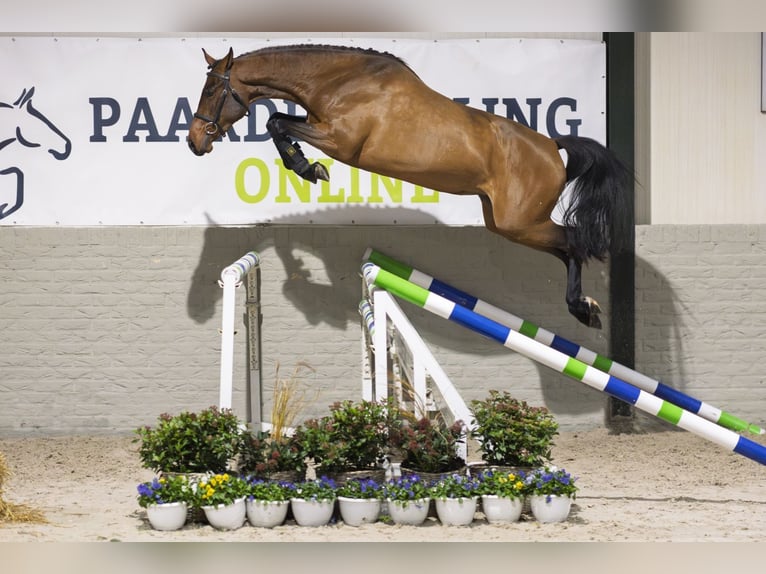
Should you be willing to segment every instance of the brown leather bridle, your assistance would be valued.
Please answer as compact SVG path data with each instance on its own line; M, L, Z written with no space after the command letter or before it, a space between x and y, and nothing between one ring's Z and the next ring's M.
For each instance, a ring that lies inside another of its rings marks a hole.
M231 61L223 74L214 71L213 68L218 64L218 60L210 66L211 70L206 75L223 80L223 89L216 110L215 117L211 118L196 112L193 116L207 122L204 131L207 136L221 135L224 131L220 125L220 117L227 97L230 93L232 97L241 107L245 108L245 115L249 115L249 107L234 89L231 85L230 80Z

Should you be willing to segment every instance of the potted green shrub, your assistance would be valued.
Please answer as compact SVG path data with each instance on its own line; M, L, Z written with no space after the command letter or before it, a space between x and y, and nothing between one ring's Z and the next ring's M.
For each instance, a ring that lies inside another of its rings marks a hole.
M155 427L146 426L136 429L137 436L133 442L140 442L138 453L143 467L162 473L219 473L227 470L230 462L238 452L242 424L230 410L212 406L197 413L185 411L173 416L166 413L160 415Z
M293 436L274 437L270 431L247 431L242 434L239 448L238 471L242 474L256 477L293 482L304 480L307 466L300 444Z
M489 467L511 467L528 469L550 462L553 437L558 434L558 425L553 416L546 407L534 407L524 401L513 398L509 393L491 390L486 400L471 400L470 408L474 418L474 427L470 435L478 440L482 458Z
M391 444L400 453L402 473L415 473L426 479L436 479L440 474L461 470L466 464L464 459L458 455L457 447L464 439L464 422L459 420L447 427L440 419L432 420L426 416L412 422L405 420L400 424L393 427L391 433Z
M296 430L294 440L301 445L302 454L314 461L316 476L324 475L331 476L340 483L349 478L369 477L382 481L385 476L381 464L385 459L388 452L389 430L396 420L397 412L390 401L379 402L369 401L352 401L348 400L332 404L329 415L304 421Z

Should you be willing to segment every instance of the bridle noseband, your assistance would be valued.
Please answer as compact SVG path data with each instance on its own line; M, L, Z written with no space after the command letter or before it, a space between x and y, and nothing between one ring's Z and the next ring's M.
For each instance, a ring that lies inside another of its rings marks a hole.
M195 118L199 118L207 123L204 129L206 135L211 136L218 134L222 134L224 130L221 127L219 123L221 115L227 97L230 93L232 97L241 107L245 108L245 115L249 115L249 107L231 85L230 80L230 74L231 62L223 74L213 71L218 62L216 62L210 66L211 68L207 75L223 80L223 89L216 111L215 117L211 118L198 113L193 114Z

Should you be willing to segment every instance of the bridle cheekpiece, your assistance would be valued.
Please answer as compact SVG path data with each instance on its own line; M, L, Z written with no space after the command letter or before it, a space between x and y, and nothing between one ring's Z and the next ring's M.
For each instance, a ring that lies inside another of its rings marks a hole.
M211 136L218 134L222 134L224 130L221 128L220 123L221 114L229 93L239 105L245 109L245 115L249 115L249 107L231 85L230 80L231 60L223 74L212 70L218 63L217 61L210 65L210 70L207 75L223 80L223 89L216 110L215 117L211 118L196 112L193 116L207 122L204 130L206 135Z

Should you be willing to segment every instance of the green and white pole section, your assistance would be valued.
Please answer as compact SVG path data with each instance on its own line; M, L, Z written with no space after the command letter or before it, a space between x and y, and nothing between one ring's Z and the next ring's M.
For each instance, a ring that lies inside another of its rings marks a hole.
M766 465L766 447L643 390L568 355L537 341L473 311L385 270L371 262L363 263L362 270L366 281L430 312L461 325L500 343L506 347L567 376L633 405L641 410L698 435L734 452Z
M368 247L364 258L401 278L430 291L548 346L629 383L660 398L722 426L738 432L747 431L753 434L765 434L764 429L701 401L606 357L568 340L447 284L429 275L395 260L388 256Z

